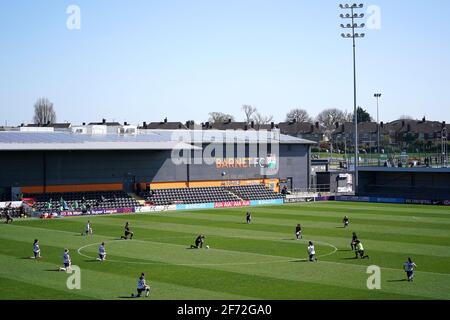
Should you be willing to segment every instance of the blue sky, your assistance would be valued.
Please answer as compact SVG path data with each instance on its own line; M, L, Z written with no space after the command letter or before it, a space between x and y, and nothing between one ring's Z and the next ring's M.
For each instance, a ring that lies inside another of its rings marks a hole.
M2 1L0 15L0 125L32 122L33 102L40 96L48 97L55 105L58 121L87 122L103 118L124 122L161 121L165 116L171 121L206 121L211 110L232 113L239 120L244 118L240 108L242 104L254 104L263 114L272 115L276 121L283 121L287 112L294 107L304 108L315 117L323 108L335 107L352 111L352 69L351 42L340 37L339 2L328 0L303 1L299 0L158 0L28 0ZM450 1L374 0L365 2L366 6L377 5L381 10L381 30L366 30L367 37L357 43L359 103L375 117L376 105L373 93L380 90L383 94L380 104L381 121L391 121L403 114L450 122ZM68 30L66 9L73 3L81 8L81 30Z

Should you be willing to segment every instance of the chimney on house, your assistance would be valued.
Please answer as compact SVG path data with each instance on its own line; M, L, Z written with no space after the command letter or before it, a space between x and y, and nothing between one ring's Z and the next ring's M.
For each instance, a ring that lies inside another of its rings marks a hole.
M105 124L106 123L106 119L102 119L102 123Z
M232 119L230 117L228 120L229 125L232 121Z
M82 125L85 126L86 126L86 122L83 122Z
M129 124L126 122L124 122L124 125L127 126Z
M167 116L164 120L164 123L167 123L168 121Z
M275 123L273 122L271 122L271 129L274 129L275 127Z
M147 128L147 124L144 120L143 124L143 128Z

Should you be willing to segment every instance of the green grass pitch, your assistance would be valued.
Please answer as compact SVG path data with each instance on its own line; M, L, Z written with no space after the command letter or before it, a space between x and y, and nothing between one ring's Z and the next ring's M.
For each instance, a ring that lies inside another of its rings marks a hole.
M391 299L450 299L450 211L449 207L332 202L276 206L122 215L65 218L52 220L16 220L12 225L0 224L0 299L125 299L134 294L138 275L144 271L152 289L149 299ZM69 290L65 284L70 274L55 271L62 263L63 250L70 248L72 263L81 268L81 290ZM359 237L371 259L355 260L350 247L351 234L354 230ZM371 264L381 267L381 290L369 290L366 285L369 275L366 271ZM418 266L414 282L407 282L402 266L410 255ZM205 233L209 250L188 249L198 233ZM307 240L315 241L318 263L307 262ZM43 258L38 261L29 258L32 254L32 243L35 238L39 239ZM106 241L107 262L96 261L98 246L101 241ZM135 234L134 240L119 240L127 220ZM88 219L93 223L94 237L80 236ZM296 241L294 232L297 222L302 224L304 236L303 241ZM250 225L245 224L245 213L248 209L252 212L253 219ZM350 217L350 226L345 230L341 222L345 214Z

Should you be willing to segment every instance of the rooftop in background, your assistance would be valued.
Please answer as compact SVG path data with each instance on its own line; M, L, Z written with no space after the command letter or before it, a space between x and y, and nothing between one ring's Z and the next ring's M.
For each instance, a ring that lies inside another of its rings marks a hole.
M28 124L24 127L34 128L32 127L52 127L56 129L67 129L71 127L71 123L53 123L51 124L43 124L45 125L39 124Z
M232 131L210 130L157 130L148 129L144 130L139 130L134 134L109 133L105 134L74 133L69 131L32 132L10 131L0 131L0 150L5 151L10 151L19 150L23 151L32 150L162 150L185 149L197 149L199 146L193 146L192 143L200 143L223 142L228 141L238 143L257 143L265 140L269 143L294 144L315 144L314 142L281 134L277 131Z

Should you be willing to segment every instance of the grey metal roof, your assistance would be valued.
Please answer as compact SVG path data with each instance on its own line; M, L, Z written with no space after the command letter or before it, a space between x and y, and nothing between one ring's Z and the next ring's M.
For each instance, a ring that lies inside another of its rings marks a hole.
M185 149L198 149L198 146L193 146L189 143L198 143L223 142L227 141L234 142L241 142L254 143L258 142L258 136L269 139L268 143L278 142L278 138L274 140L270 132L244 131L194 130L139 130L139 134L83 134L60 131L52 132L31 132L9 131L0 132L0 151L25 150L162 150ZM314 142L285 135L279 135L279 142L293 144L314 144Z
M166 139L174 141L181 141L196 143L226 142L251 143L255 143L267 141L269 143L294 144L316 144L316 142L291 136L282 134L278 132L262 130L261 131L253 130L144 130L156 134L160 135Z

